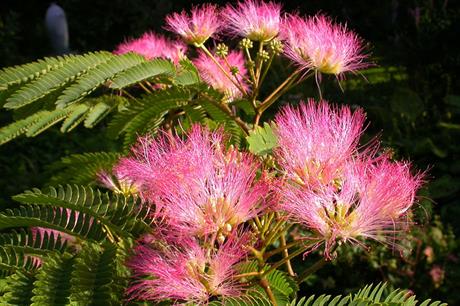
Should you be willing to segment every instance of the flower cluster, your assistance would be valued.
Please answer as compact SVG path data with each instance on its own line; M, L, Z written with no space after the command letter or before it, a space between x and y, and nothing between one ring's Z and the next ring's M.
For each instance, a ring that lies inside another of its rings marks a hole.
M178 13L174 13L166 17L167 29L181 36L187 43L197 45L197 46L201 45L214 35L219 32L222 27L222 22L219 16L217 7L214 5L206 4L192 9L190 15L185 11Z
M132 156L122 159L116 167L116 173L123 173L123 179L134 182L138 188L140 196L154 205L153 217L159 222L156 241L164 240L168 246L174 245L174 249L163 250L157 246L141 246L131 264L135 273L154 277L154 280L143 280L131 289L133 296L142 296L146 298L165 298L185 300L207 301L210 296L236 295L240 291L231 279L231 275L235 273L234 265L242 259L246 253L243 244L245 234L240 231L240 225L257 216L266 206L266 198L270 188L266 181L255 176L259 166L254 158L231 147L227 149L221 132L212 132L197 125L187 134L186 139L166 134L156 139L143 137L134 148ZM192 238L183 242L184 237Z
M410 222L410 211L423 180L423 173L412 174L410 163L393 161L386 153L380 153L380 143L376 140L361 148L358 143L364 131L366 115L360 107L354 110L347 106L337 106L311 99L297 107L286 106L276 116L273 124L277 145L269 157L258 158L227 144L223 130L212 131L196 124L180 138L181 132L173 129L173 122L157 137L141 136L129 156L122 158L113 169L113 176L103 172L98 176L102 184L117 193L139 197L150 209L154 225L151 233L140 239L129 262L135 280L128 292L131 299L166 300L204 304L212 300L238 296L246 289L240 279L249 275L258 278L268 297L274 300L264 277L274 269L289 261L288 248L301 246L295 253L300 254L324 243L326 257L341 241L364 245L364 240L371 239L397 246L398 232L406 230ZM256 132L262 113L289 89L302 81L308 72L313 72L319 81L320 74L331 74L340 79L345 72L354 72L367 66L362 40L344 25L337 24L323 14L305 18L298 15L281 16L281 4L255 0L247 0L221 9L211 4L196 6L189 12L174 13L166 18L167 28L181 37L184 42L197 48L196 57L191 59L203 82L221 93L213 104L251 137L252 130ZM177 63L186 51L186 46L149 32L139 39L121 44L115 53L137 52L147 58L166 57ZM259 99L260 87L275 56L282 53L298 67L282 84L264 99ZM205 42L220 35L241 37L240 51L231 50L223 43L210 52ZM253 109L254 121L249 124L239 117L236 100L243 97ZM288 244L282 238L291 224L298 224L308 235ZM250 251L258 263L256 271L238 274L238 264L245 260ZM200 110L200 99L210 91L206 89L188 106ZM272 265L267 259L281 252L285 260ZM280 244L279 248L267 252L277 240ZM252 49L254 41L258 42L258 51ZM179 75L183 67L177 67Z
M276 117L277 131L280 147L276 150L275 155L285 175L279 191L281 200L280 207L292 221L302 224L308 229L315 231L318 241L325 241L327 250L339 240L350 241L359 243L358 238L369 238L383 242L390 243L396 232L407 224L408 211L414 202L416 192L422 183L423 174L411 175L410 164L406 162L392 162L387 154L376 156L378 142L373 142L370 147L360 152L358 148L358 141L363 129L364 113L360 108L353 113L348 107L334 108L324 102L316 103L311 100L306 104L302 104L298 109L288 107Z
M349 31L345 25L335 24L327 17L323 15L319 15L308 18L303 18L296 15L291 15L283 21L282 34L283 38L286 43L285 54L290 59L302 70L308 71L313 70L321 73L332 74L339 76L348 71L352 72L369 66L365 61L367 57L363 52L363 44L360 38L353 32Z
M245 37L251 40L258 41L270 41L278 35L280 29L281 17L281 5L271 2L257 2L253 0L248 0L244 2L239 2L234 8L232 5L228 5L224 10L223 14L227 24L228 24L228 32L234 35Z
M211 296L238 296L241 292L241 286L232 277L235 272L234 266L245 258L246 252L240 245L245 242L232 236L217 248L209 252L193 238L186 238L181 241L171 241L161 248L150 245L141 245L136 248L136 255L128 264L138 277L149 276L154 277L149 279L141 279L128 290L132 298L141 298L145 300L162 300L167 299L193 301L198 304L208 301Z
M354 72L370 65L366 62L367 56L363 52L364 46L362 40L344 25L334 23L329 17L322 15L303 17L296 15L281 16L281 4L273 2L265 2L257 0L247 0L219 8L211 3L193 7L190 12L174 13L166 17L166 29L180 36L184 42L199 48L198 57L194 61L204 82L225 95L224 100L230 102L251 92L249 85L255 86L260 80L260 72L253 73L254 64L259 65L270 58L270 53L274 55L282 53L297 66L299 72L314 71L319 85L321 73L330 74L342 77L345 72ZM186 46L181 43L167 39L163 36L149 32L139 38L120 44L114 52L118 54L133 52L143 55L148 59L160 57L170 59L177 64L187 51ZM245 49L245 54L234 51L228 52L228 47L224 45L225 50L220 52L220 58L216 58L205 46L206 41L221 34L243 38L240 45ZM252 41L260 41L260 48L255 61L251 58L249 50L252 46ZM247 68L250 68L252 81L248 81ZM264 42L269 48L269 52L263 49Z
M161 35L149 32L143 34L140 38L129 40L119 45L114 52L116 54L124 54L129 52L133 52L142 55L147 59L160 58L164 58L172 60L176 65L182 57L184 57L187 48L184 44L178 41L172 41Z

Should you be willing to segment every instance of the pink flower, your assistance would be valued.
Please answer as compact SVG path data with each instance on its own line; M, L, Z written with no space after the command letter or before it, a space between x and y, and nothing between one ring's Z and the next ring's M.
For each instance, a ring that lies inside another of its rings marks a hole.
M132 156L121 159L118 164L114 167L114 172L121 174L123 178L129 180L138 186L140 195L146 200L156 205L158 210L161 203L157 201L160 191L158 187L162 181L173 180L186 184L192 181L192 178L201 171L206 172L212 167L212 163L209 157L212 156L216 146L220 146L223 141L221 133L212 133L208 130L202 129L198 126L195 126L185 139L162 132L155 138L148 136L139 138L137 144L131 148Z
M256 0L247 0L243 2L239 2L235 7L228 4L223 13L224 17L227 22L227 27L230 33L251 39L255 41L269 41L278 35L280 27L280 21L281 5L277 3L269 2L268 3Z
M138 192L138 187L135 182L125 176L115 169L112 175L105 171L102 171L97 174L98 181L105 187L111 190L116 193L126 195L124 196L136 195Z
M199 57L193 61L199 72L201 78L209 85L215 89L225 94L229 101L242 97L242 93L238 87L232 82L212 60L212 59L203 52L199 52ZM235 81L243 87L246 92L248 89L247 83L246 85L243 78L247 76L247 71L244 64L244 57L242 51L232 51L226 56L225 60L221 58L216 58L228 75L232 76L234 81ZM232 70L236 72L236 76L232 72Z
M135 276L141 279L128 290L129 299L137 299L159 301L166 299L171 299L177 302L181 301L194 302L200 304L206 304L212 296L228 297L241 295L242 286L232 276L236 274L235 265L245 258L246 251L243 245L244 241L233 236L217 249L209 250L202 247L193 239L184 239L179 243L174 245L168 244L161 248L155 248L145 245L138 246L135 255L128 264L133 271Z
M199 46L203 44L211 37L221 29L221 19L218 13L218 10L216 6L211 4L205 4L198 7L194 7L191 11L191 15L184 11L180 13L174 13L166 17L167 29L178 34L189 44L193 44Z
M186 51L186 47L182 42L172 41L161 35L152 32L148 32L143 34L140 38L129 40L117 46L117 49L113 52L116 54L124 54L129 52L133 52L142 55L148 60L159 57L169 59L177 64L181 58L185 56Z
M306 103L301 103L298 108L287 106L277 115L275 121L277 128L275 132L278 139L279 147L275 149L275 157L289 179L301 185L316 186L330 183L339 175L342 167L345 163L356 150L363 128L365 115L362 109L358 109L353 113L348 106L331 106L324 101L317 103L311 99Z
M361 39L354 33L348 30L346 26L332 23L331 19L323 15L319 15L305 19L291 14L284 22L282 28L282 38L286 41L285 52L286 56L299 66L300 69L306 71L314 70L321 73L332 74L339 76L348 71L355 71L369 66L365 61L367 56L363 54L363 44Z
M422 184L422 174L411 175L410 170L410 164L402 162L391 162L386 156L377 159L367 156L361 156L349 160L343 168L341 174L335 183L327 184L315 189L288 183L281 187L282 200L281 207L287 212L292 220L301 224L314 232L319 240L326 242L326 253L337 240L350 241L360 244L358 238L372 239L396 246L396 233L407 229L408 212L414 204L416 192Z
M208 130L195 124L185 141L177 137L153 139L141 139L140 144L133 149L134 157L123 159L118 166L127 176L140 185L141 193L155 205L157 219L163 220L172 228L183 235L214 235L217 240L222 241L240 224L256 216L264 207L267 194L269 190L268 184L261 180L256 180L256 173L258 166L253 157L239 152L232 148L226 149L221 132L212 133Z

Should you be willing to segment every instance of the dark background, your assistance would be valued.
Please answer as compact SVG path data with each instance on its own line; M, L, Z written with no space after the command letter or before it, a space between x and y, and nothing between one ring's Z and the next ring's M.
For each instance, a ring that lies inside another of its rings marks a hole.
M338 261L307 281L303 289L305 294L319 292L338 293L347 292L366 283L388 281L394 285L412 289L421 297L437 297L456 305L460 304L460 270L458 238L460 234L460 146L460 82L458 76L460 69L460 1L411 0L359 1L310 0L306 1L284 1L285 11L297 11L302 14L326 13L340 22L345 22L369 43L368 49L380 69L375 75L366 74L367 82L360 76L349 76L345 84L345 92L341 93L333 79L325 79L325 97L331 101L363 106L371 123L366 133L370 137L379 133L385 147L391 147L395 157L410 159L418 169L428 169L429 184L421 192L420 206L415 215L418 225L406 248L411 250L400 255L375 244L371 253L358 248L351 248L340 255ZM69 25L71 50L77 53L95 50L113 50L117 44L129 37L135 37L148 30L162 31L164 17L171 12L189 8L200 1L127 0L69 0L57 2L65 9ZM10 196L32 187L45 185L52 175L49 165L70 153L119 150L118 143L105 137L103 125L92 130L82 129L63 135L55 128L33 139L20 138L0 147L0 204L4 207L13 205ZM52 55L44 24L44 18L49 1L2 0L0 4L0 67L19 64ZM313 87L305 85L289 93L280 104L314 95ZM0 127L12 121L12 115L3 110L0 114ZM278 83L286 69L281 69L281 75L273 74L269 76L269 87ZM282 60L274 64L284 68ZM222 5L227 1L213 1Z

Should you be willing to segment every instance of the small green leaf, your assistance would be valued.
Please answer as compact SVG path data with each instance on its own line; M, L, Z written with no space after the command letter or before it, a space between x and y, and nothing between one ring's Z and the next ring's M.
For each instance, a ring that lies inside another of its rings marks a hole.
M278 145L277 138L273 130L273 126L265 122L263 127L257 127L255 130L250 132L250 135L246 137L246 139L249 145L249 151L257 155L261 156L272 153L272 150Z

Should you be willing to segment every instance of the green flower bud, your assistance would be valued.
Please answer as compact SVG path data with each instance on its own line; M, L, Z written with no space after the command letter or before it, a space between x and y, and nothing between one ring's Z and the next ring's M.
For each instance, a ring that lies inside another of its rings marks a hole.
M221 43L217 45L216 51L216 55L222 58L225 58L228 54L228 52L229 50L227 45L223 43Z

